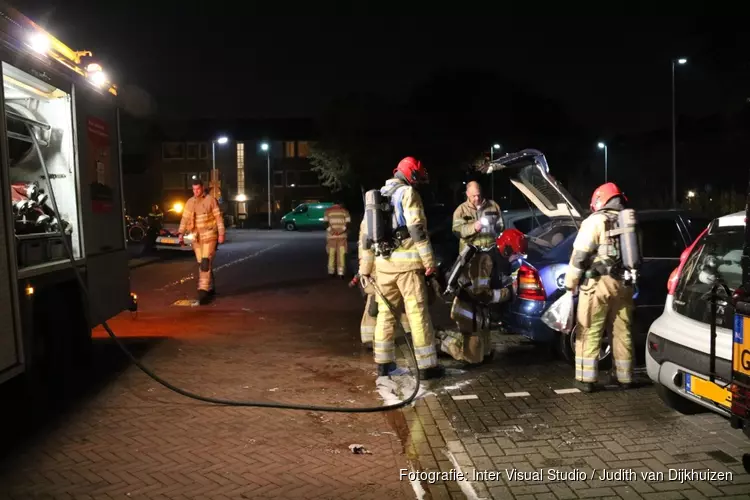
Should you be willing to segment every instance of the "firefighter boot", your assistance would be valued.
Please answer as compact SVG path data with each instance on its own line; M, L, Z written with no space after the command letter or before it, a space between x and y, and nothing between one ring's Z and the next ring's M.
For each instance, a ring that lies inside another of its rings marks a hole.
M427 380L440 378L445 375L445 368L441 365L436 365L436 366L424 369L419 369L420 380Z
M205 290L198 290L198 300L200 305L204 305L208 303L209 301L209 292Z
M576 380L574 386L583 392L590 393L594 392L595 388L594 383L590 382L583 382Z
M393 362L377 364L377 373L378 377L389 376L390 373L397 369L397 365Z

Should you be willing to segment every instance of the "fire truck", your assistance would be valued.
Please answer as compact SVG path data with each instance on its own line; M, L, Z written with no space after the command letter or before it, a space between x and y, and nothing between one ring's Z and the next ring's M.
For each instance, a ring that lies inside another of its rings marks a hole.
M137 298L130 289L124 218L117 90L91 52L73 50L5 2L0 0L0 69L3 85L0 97L6 119L0 121L0 343L0 384L25 373L28 378L52 383L88 357L92 328L128 309L137 310Z

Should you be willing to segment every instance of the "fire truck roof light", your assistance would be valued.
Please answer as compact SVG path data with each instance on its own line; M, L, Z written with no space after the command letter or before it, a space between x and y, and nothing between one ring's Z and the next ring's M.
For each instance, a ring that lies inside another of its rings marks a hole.
M41 33L35 33L30 37L29 42L33 50L41 54L46 54L51 48L51 41L45 34Z

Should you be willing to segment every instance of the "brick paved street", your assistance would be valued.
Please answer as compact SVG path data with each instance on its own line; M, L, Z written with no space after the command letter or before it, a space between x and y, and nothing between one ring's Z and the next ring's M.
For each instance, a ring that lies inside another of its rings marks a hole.
M750 480L737 459L750 450L750 442L718 415L684 416L666 408L649 385L628 392L572 393L571 370L559 361L547 361L539 350L510 335L496 335L497 358L491 365L468 371L453 369L444 381L426 384L428 394L410 409L386 413L344 414L212 406L170 392L130 365L103 332L97 331L93 365L80 373L69 404L28 420L20 410L5 412L0 442L0 498L132 499L255 498L477 498L556 499L579 498L749 498ZM382 405L370 355L361 351L357 332L362 303L357 293L324 276L324 256L319 234L252 233L248 240L227 245L217 258L217 281L220 293L214 304L201 308L171 306L176 300L192 297L195 285L190 256L133 269L132 278L143 308L136 320L126 313L110 324L144 363L174 384L206 396L329 405ZM649 481L639 477L621 481L589 479L592 470L665 471L674 468L733 472L732 481ZM503 473L501 478L473 481L410 481L399 476L402 469L425 472L458 470L471 476L473 470ZM3 408L19 408L20 387L9 387L0 394ZM508 480L506 470L543 471L542 480ZM548 481L550 469L587 474L584 480ZM371 454L352 454L350 444L362 444ZM393 377L407 391L409 377ZM438 324L445 321L445 309L436 311Z

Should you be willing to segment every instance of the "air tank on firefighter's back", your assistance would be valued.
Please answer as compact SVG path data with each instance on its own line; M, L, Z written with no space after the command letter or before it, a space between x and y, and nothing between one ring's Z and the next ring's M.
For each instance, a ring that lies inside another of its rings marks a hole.
M618 227L623 231L620 236L620 241L623 265L629 269L639 269L641 262L641 255L640 246L637 229L638 227L635 209L625 209L620 211L618 219Z
M38 156L34 149L34 145L27 141L10 136L8 145L10 166L33 170L36 174L41 168ZM61 152L62 142L62 130L54 129L44 130L39 127L30 127L35 133L45 161L55 154ZM39 103L37 99L25 99L16 101L6 101L6 109L10 112L35 122L48 123L43 114L36 109ZM26 124L18 119L14 119L11 114L6 120L8 132L29 137L30 131Z
M383 226L383 221L378 212L382 210L383 202L383 198L381 192L376 189L366 191L365 198L365 223L366 233L370 241L366 242L370 245L374 242L382 242L386 237L386 227Z

